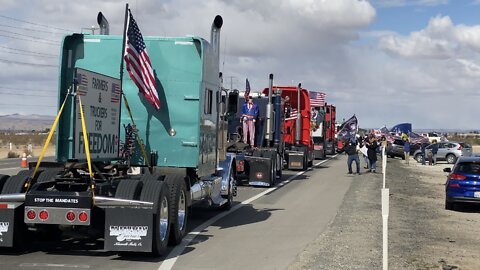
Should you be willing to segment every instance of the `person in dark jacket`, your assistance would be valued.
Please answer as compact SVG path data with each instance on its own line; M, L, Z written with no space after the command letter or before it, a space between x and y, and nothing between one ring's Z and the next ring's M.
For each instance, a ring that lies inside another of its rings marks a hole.
M422 165L426 165L426 158L427 158L425 154L426 152L426 147L429 145L425 142L422 142L421 145L422 161Z
M408 138L404 140L404 156L406 165L409 165L410 155L411 146Z
M355 161L356 165L356 170L357 174L360 174L360 161L358 156L357 143L353 140L346 140L344 143L344 148L345 152L348 156L347 162L348 170L348 174L352 174L352 162Z
M371 172L375 173L376 171L377 151L376 150L378 146L377 141L375 137L371 137L366 145L367 149L367 155L369 160L370 166L370 172Z
M432 153L433 165L436 165L437 161L436 158L437 160L437 155L439 147L437 141L435 140L433 140L433 143L431 149Z

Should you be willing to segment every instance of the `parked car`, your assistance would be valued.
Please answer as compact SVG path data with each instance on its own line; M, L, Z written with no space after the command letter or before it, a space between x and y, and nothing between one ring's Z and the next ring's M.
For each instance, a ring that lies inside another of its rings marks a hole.
M447 178L445 188L446 186L445 208L449 210L453 210L456 203L471 203L480 204L480 157L460 157L452 169L446 167L443 171L450 173Z
M447 141L449 142L439 142L438 145L437 161L444 160L451 164L454 164L458 158L463 156L468 157L472 156L472 148L470 144L457 142ZM424 157L422 154L420 149L418 149L414 152L413 156L416 161L420 163L423 161ZM426 147L426 151L432 148L433 143Z
M387 145L386 151L386 155L392 158L397 157L401 157L399 158L405 159L404 152L404 142L402 139L398 138L393 141L393 143ZM410 154L413 155L413 154L416 150L420 148L421 147L417 144L411 144L410 150Z

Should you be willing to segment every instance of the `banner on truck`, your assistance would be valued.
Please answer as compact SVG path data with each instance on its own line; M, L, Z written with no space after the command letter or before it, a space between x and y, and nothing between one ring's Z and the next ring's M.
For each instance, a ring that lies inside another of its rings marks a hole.
M120 80L112 77L107 76L86 70L78 68L76 70L76 77L78 84L77 92L77 97L75 101L75 121L74 140L75 144L73 158L78 159L86 159L84 140L82 130L78 97L81 96L85 119L90 151L92 159L113 159L118 158L119 154L120 96L121 98Z

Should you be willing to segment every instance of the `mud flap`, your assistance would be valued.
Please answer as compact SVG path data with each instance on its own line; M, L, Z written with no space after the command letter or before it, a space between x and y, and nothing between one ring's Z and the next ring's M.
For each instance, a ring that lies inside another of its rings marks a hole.
M152 252L153 226L153 212L151 208L125 208L120 207L116 208L105 208L105 231L104 236L105 240L104 247L106 250L115 251L148 252Z
M273 166L272 162L272 158L268 157L259 157L247 156L246 159L249 165L249 185L256 186L270 186L274 183L275 179L272 179L271 171ZM272 176L275 177L275 175Z
M288 151L286 152L287 160L287 168L290 170L303 170L304 166L305 159L304 154L303 152L292 151Z
M14 244L19 241L17 238L21 237L20 229L24 227L23 218L23 214L24 210L23 203L1 203L2 207L0 209L0 247L14 247Z

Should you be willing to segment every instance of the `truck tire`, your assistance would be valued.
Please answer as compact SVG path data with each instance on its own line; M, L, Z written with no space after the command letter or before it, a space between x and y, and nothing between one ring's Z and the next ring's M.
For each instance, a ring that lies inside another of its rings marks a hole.
M44 171L37 172L37 174L39 173L38 177L37 178L37 183L43 183L53 181L55 176L64 170L49 168L49 169L45 169Z
M303 166L302 170L305 171L308 169L308 151L305 147L305 149L303 149Z
M229 185L228 192L227 196L223 197L227 199L227 201L225 204L221 205L219 209L225 211L227 211L231 209L233 202L233 189L236 189L236 181L234 176L235 174L235 168L233 163L232 166L230 170L230 181Z
M178 245L187 233L186 226L187 228L188 214L188 196L187 188L185 182L185 176L178 174L169 174L165 176L164 180L167 184L169 188L170 208L170 235L169 244L174 245Z
M10 176L8 175L6 175L0 174L0 191L2 190L5 183Z
M270 182L269 187L271 187L275 186L276 180L276 175L277 171L276 166L277 162L276 161L276 155L273 155L271 161L271 165Z
M282 155L279 153L277 153L276 156L276 170L277 168L276 174L276 178L280 180L281 180L282 176L283 169L282 171L283 166L283 162Z
M153 226L152 243L152 255L156 256L160 256L166 253L169 239L170 225L169 205L168 186L166 183L159 181L144 181L142 191L140 197L141 202L142 201L154 202Z
M141 191L142 186L142 182L139 180L122 179L119 183L116 190L115 197L116 198L124 199L129 200L136 200L139 198Z
M17 175L27 176L31 176L34 170L35 169L29 169L25 170L22 170L17 173Z
M30 176L22 175L13 175L15 176L11 176L8 180L7 179L3 187L1 194L9 194L20 193L24 192L25 188L25 184Z

